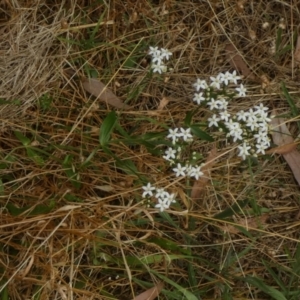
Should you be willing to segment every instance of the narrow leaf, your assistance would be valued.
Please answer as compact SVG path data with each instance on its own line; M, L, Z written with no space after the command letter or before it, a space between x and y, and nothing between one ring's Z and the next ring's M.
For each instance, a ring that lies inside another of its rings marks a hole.
M115 112L113 111L111 112L110 112L104 120L101 126L99 134L99 141L101 146L106 146L110 139L111 135L112 132L116 124L117 120L117 116Z
M214 140L209 134L199 128L199 125L195 124L194 124L190 126L191 130L192 133L199 138L206 141L213 142Z
M30 143L31 142L30 139L25 136L20 132L18 131L14 131L15 136L18 138L23 145L24 146L28 146Z
M271 299L280 300L287 300L285 296L280 292L274 288L266 284L260 279L256 277L247 276L245 279L246 282L258 288L262 291L272 297L271 298Z

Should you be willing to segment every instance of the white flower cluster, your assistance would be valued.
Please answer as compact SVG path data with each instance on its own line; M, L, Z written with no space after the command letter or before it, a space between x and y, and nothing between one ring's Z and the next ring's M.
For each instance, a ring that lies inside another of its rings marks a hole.
M167 71L167 67L164 63L164 60L169 60L170 56L172 56L172 53L168 50L164 48L152 47L150 47L148 54L152 56L152 62L151 67L154 73L156 72L160 74L164 73Z
M189 177L194 178L197 180L204 174L201 170L201 166L189 163L183 165L179 162L177 162L181 160L181 148L180 143L189 143L193 141L193 137L190 128L177 128L173 129L169 129L169 134L166 136L171 140L174 147L168 147L163 158L168 161L170 165L174 165L176 160L177 164L175 165L177 166L172 169L176 177ZM171 204L176 202L175 199L175 195L167 192L161 188L157 188L148 183L147 185L142 187L144 191L142 195L143 198L148 197L155 197L158 202L155 206L155 208L159 208L161 212L169 208Z
M231 72L220 73L215 77L210 77L210 81L209 85L205 80L196 79L198 80L193 85L196 91L194 95L193 101L200 105L205 102L211 111L215 112L208 120L208 127L219 127L220 123L223 123L228 131L227 136L232 138L234 142L241 142L243 145L238 146L239 154L237 155L244 159L250 155L256 155L260 153L265 154L265 150L270 147L270 140L268 136L269 124L271 120L268 115L268 108L261 104L250 109L246 112L242 110L232 116L228 111L228 107L229 103L228 98L232 98L234 94L242 97L246 97L246 89L241 83L239 87L236 87L233 94L228 96L226 89L230 83L237 85L237 81L241 79L241 77L236 75L236 71ZM253 140L254 137L255 143L250 144L251 139Z
M156 198L158 203L155 206L155 208L159 208L162 213L165 209L169 209L169 208L172 203L176 203L175 196L175 194L171 193L171 194L166 191L162 188L157 188L151 185L151 183L146 184L148 185L142 187L144 191L142 195L143 198L150 197L154 197Z
M189 164L183 165L181 163L177 163L177 167L172 169L177 177L183 176L184 177L192 177L198 180L203 174L200 169L201 169L201 166L193 165ZM167 136L167 138L171 139L174 145L179 142L181 138L183 142L191 142L193 141L193 137L191 133L191 129L190 128L186 129L182 128L177 128L173 129L169 129L169 133ZM170 147L165 151L165 155L162 157L166 160L170 162L170 164L174 164L176 159L180 160L181 147L179 146L177 149Z

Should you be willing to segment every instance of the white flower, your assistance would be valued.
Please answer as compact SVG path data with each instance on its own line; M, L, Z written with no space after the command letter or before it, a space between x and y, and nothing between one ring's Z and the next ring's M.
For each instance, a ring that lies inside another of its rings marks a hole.
M166 200L169 206L173 203L176 203L175 197L176 195L172 193L173 194L167 193L164 198L164 200Z
M247 116L248 120L251 119L257 121L257 116L255 110L254 112L252 108L248 110L249 111L245 113Z
M216 100L212 98L211 99L207 104L209 107L210 105L210 110L217 109L219 108L217 100Z
M163 64L158 64L152 63L151 68L152 68L154 73L157 72L157 73L161 74L167 71L167 67Z
M195 178L197 180L202 176L205 174L200 170L202 168L199 166L195 166L197 167L193 167L191 173L191 175L190 176Z
M194 138L193 137L190 132L191 132L191 129L190 128L184 129L185 128L180 128L181 133L180 134L180 135L184 141L190 141Z
M270 109L267 107L265 107L261 102L259 106L254 106L255 110L256 108L256 113L260 114L260 113L264 112L263 113L268 111Z
M193 101L197 103L198 105L202 104L200 103L205 100L205 97L203 97L203 93L201 92L199 93L195 93L194 96Z
M218 105L218 109L220 109L227 110L228 102L225 98L221 97L223 98L218 99L217 101Z
M247 96L246 95L246 93L247 89L242 85L244 84L240 84L240 86L241 87L234 89L238 91L238 95L241 97Z
M216 76L218 77L210 77L211 82L210 85L212 87L219 89L221 88L221 82L222 84L220 76Z
M147 196L151 196L149 197L153 196L153 192L155 189L156 188L152 186L151 183L146 184L148 185L142 187L144 191L142 195L143 199L144 198Z
M265 154L265 150L267 149L266 145L265 145L261 143L262 144L257 144L256 147L257 148L256 153L259 154L260 153Z
M250 155L249 151L248 150L252 148L247 144L246 143L245 141L242 145L243 146L238 146L239 151L240 151L238 155L239 156L241 156L244 161L246 157L246 156Z
M237 140L241 140L243 139L242 134L243 134L243 130L240 128L232 128L229 133L232 138L233 136L233 142L236 142Z
M227 70L225 74L224 73L220 73L220 76L221 82L225 84L226 85L228 85L230 80L231 80L232 76Z
M258 119L260 122L267 123L271 122L271 118L269 116L268 118L268 113L263 111L261 111L259 115Z
M230 117L230 115L227 111L227 110L220 112L219 115L222 121L223 120L226 122L228 122Z
M231 76L230 77L230 81L235 84L237 84L237 80L239 80L242 78L240 76L236 75L236 70L235 70L230 74Z
M161 52L158 48L159 47L152 47L150 46L148 53L149 55L154 56L152 57L158 56L162 53Z
M162 157L167 160L174 159L176 158L176 150L170 147L165 151L165 156Z
M191 176L192 168L193 168L192 165L188 164L186 164L186 168L185 172L187 176Z
M252 131L253 131L259 127L259 125L256 119L249 118L247 121L246 125L248 128L249 126Z
M176 177L182 176L186 176L185 171L186 171L186 167L185 166L181 166L181 165L179 162L177 165L177 168L173 168L173 170L176 174Z
M257 143L261 143L267 139L268 139L267 132L263 130L260 128L257 134L254 134L254 136L256 139Z
M245 122L247 119L248 114L245 112L243 111L245 110L242 110L240 111L236 114L237 118L238 121L242 121L241 120Z
M162 213L164 210L169 208L169 204L167 200L164 197L163 199L159 198L158 199L158 204L155 205L155 208L159 208Z
M155 65L164 65L162 61L163 61L163 58L161 54L160 55L156 55L152 57L152 66Z
M156 188L156 192L155 197L158 198L163 198L169 193L167 192L162 188L158 188L157 190Z
M161 56L167 60L169 60L169 57L172 56L172 51L171 53L168 49L162 48L161 49Z
M214 115L211 116L213 117L208 118L208 127L214 126L218 127L218 123L220 120L221 119L217 117L215 113Z
M195 83L192 85L195 87L196 91L200 91L200 89L207 89L208 87L207 82L204 80L197 79Z
M174 128L176 129L169 129L169 134L167 135L167 139L168 138L172 139L173 144L179 139L177 138L181 136L180 132L179 134L178 132L178 128Z

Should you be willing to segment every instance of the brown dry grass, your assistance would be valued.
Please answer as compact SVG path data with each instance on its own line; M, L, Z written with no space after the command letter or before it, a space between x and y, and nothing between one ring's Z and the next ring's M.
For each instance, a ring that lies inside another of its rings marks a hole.
M160 280L158 273L187 288L190 278L187 270L192 266L196 283L191 289L203 292L202 299L221 299L225 293L235 299L271 299L237 277L256 274L272 286L278 287L263 265L262 258L277 268L291 268L291 260L299 241L297 214L299 210L299 190L290 171L279 157L262 158L261 162L251 168L252 173L233 156L230 146L226 146L229 154L218 160L211 172L211 185L207 186L202 199L190 205L183 182L174 182L161 157L151 155L143 145L129 145L124 142L111 144L109 148L120 160L132 160L139 174L178 193L181 202L170 215L179 228L174 227L139 200L142 182L138 176L120 169L111 155L99 148L87 166L81 165L99 145L98 131L110 108L86 95L76 76L70 78L68 69L75 70L78 77L94 71L122 99L135 108L131 111L120 113L120 125L128 132L137 136L163 129L158 125L181 126L183 117L195 106L191 101L193 90L191 86L196 77L205 78L231 68L225 50L228 41L234 45L256 77L255 81L246 80L252 96L236 102L233 110L246 109L260 102L287 114L291 111L280 89L280 82L284 81L295 100L299 93L299 72L294 66L292 50L276 56L272 51L280 20L286 27L283 31L280 49L294 44L293 33L297 28L300 16L297 2L261 1L245 3L240 9L235 1L118 1L74 1L65 6L42 1L6 1L1 7L1 30L6 38L0 43L1 65L0 96L6 101L21 99L22 107L9 106L2 109L1 118L5 130L1 135L1 212L0 263L2 291L7 291L11 299L131 299L146 288L146 283L154 283ZM224 233L224 223L213 220L213 216L246 197L254 205L270 210L268 223L251 232L255 239L241 233L237 234ZM146 53L149 45L160 45L173 51L174 71L162 79L148 76L149 64ZM25 146L14 135L13 130L18 130L30 139L30 145L43 159L42 163L29 156ZM66 174L64 161L68 155L71 159L69 165L79 177L80 187L73 184ZM29 215L30 211L39 205L49 206L52 201L56 206L46 214ZM192 249L191 254L202 259L171 259L172 255L182 254L181 249ZM14 217L5 207L9 203L17 207L29 206L28 210ZM206 157L212 146L199 141L193 148ZM173 249L154 241L164 238L177 244L178 248ZM210 113L203 108L195 118L197 122L204 121ZM102 22L92 42L88 39L102 14ZM170 100L165 110L156 110L164 96ZM42 103L42 94L52 99L51 107L45 108ZM157 258L153 263L136 262L147 256ZM129 58L136 62L130 69L124 62ZM185 246L187 233L193 240L193 245ZM262 76L267 76L269 83L262 89ZM251 250L242 256L237 255L251 245ZM289 279L284 272L281 279L288 285ZM113 133L113 139L122 139L121 133ZM161 299L173 299L170 295L164 294ZM225 143L221 139L216 145L224 147ZM166 285L165 290L175 290L171 285ZM265 29L261 26L268 21L270 26ZM187 215L180 212L192 207ZM62 28L61 21L67 22L67 27ZM195 222L194 227L190 227L191 217Z

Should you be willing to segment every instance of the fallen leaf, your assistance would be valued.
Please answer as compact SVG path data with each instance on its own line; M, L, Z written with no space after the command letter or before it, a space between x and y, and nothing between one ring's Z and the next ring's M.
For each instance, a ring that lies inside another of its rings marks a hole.
M300 63L300 36L298 35L297 41L294 54L294 60L298 63Z
M209 176L210 170L216 162L217 153L217 149L215 145L214 146L214 147L209 154L206 160L206 162L202 169L201 170L203 173L199 180L195 181L191 192L191 199L194 200L199 199L201 195L204 190L204 188L207 184L209 180Z
M297 151L296 146L290 132L287 127L282 118L273 118L271 124L273 129L272 134L273 142L279 146L276 153L281 153L292 171L295 178L300 186L300 153ZM279 152L278 149L284 149Z
M248 218L241 219L235 224L238 226L240 226L248 230L256 229L263 225L265 225L268 218L269 218L269 214L265 214L258 217ZM221 227L224 231L232 234L236 234L240 233L240 231L237 226L227 224L226 225Z
M169 103L169 99L165 97L163 97L160 102L159 106L158 106L157 110L163 110L165 106Z
M149 289L135 297L133 300L152 300L156 298L158 296L162 289L164 284L161 282L155 286Z
M287 127L283 118L275 118L273 117L271 123L272 130L272 134L273 142L278 146L283 146L285 145L294 143L294 140L290 132ZM272 114L272 116L274 115L274 111Z
M235 47L232 43L228 43L225 48L228 59L229 57L229 62L232 67L240 71L244 77L248 77L250 79L254 80L257 78L256 77L249 68L245 62L243 58L238 52Z
M96 79L92 78L88 79L86 78L82 80L82 84L85 90L91 94L96 97L101 101L105 102L117 108L124 109L130 109L130 105L129 107L128 105L123 103L121 99L114 94L109 88L107 88L105 84L104 84L100 81Z

